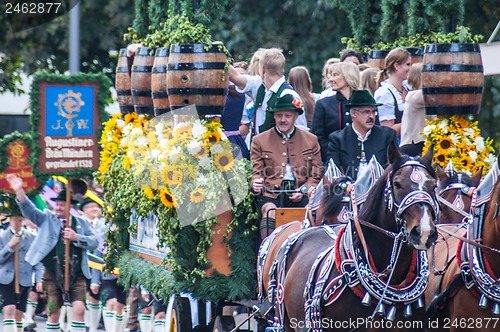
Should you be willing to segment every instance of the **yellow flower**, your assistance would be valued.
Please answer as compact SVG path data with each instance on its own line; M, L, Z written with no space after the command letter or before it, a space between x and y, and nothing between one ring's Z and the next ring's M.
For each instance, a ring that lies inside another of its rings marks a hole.
M437 148L438 148L437 151L439 151L443 153L444 154L448 154L454 146L454 145L452 141L448 136L444 136L438 141Z
M445 167L447 163L447 159L446 155L441 152L439 152L434 155L434 159L441 167Z
M466 170L470 169L473 165L473 163L472 159L469 155L465 154L461 156L460 163L463 169Z
M230 152L225 151L223 152L215 155L214 159L214 163L217 168L222 171L225 172L229 170L233 167L234 162L234 158Z
M168 186L173 187L182 184L183 176L182 172L179 171L175 169L171 166L165 166L163 170L162 176L164 181Z
M178 204L175 198L168 189L163 189L161 190L160 191L160 199L163 204L167 207L170 208L174 208L178 207Z
M146 186L144 186L142 187L144 194L145 192L146 197L151 200L154 199L155 194L154 193L152 189Z
M190 198L191 202L195 203L199 203L203 201L205 198L204 190L200 188L193 190L190 195Z

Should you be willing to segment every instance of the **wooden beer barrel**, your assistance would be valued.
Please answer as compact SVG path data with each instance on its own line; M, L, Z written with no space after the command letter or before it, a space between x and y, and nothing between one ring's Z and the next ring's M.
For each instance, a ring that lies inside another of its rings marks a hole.
M115 78L115 88L117 93L117 97L121 113L127 114L128 113L134 112L134 107L132 98L131 93L131 89L130 85L131 81L130 73L131 65L131 59L127 58L127 49L125 48L120 49L118 61L116 69Z
M134 58L131 74L131 92L135 111L139 114L145 114L152 115L154 114L152 97L151 92L151 75L154 58L154 49L146 47L139 47Z
M369 56L367 64L371 67L381 69L383 70L385 67L385 58L389 52L390 51L382 50L371 50L369 54Z
M455 43L451 44L432 44L426 45L424 55L423 64L422 83L426 114L441 115L456 115L477 114L479 113L483 90L484 78L482 62L479 44L468 44Z
M209 50L205 50L205 45L201 44L183 44L171 46L168 64L167 79L168 95L171 110L179 109L188 105L195 105L199 116L214 115L220 116L223 111L227 96L228 90L228 82L227 71L224 70L227 58L224 52L219 51L217 45L213 45Z
M151 83L151 87L153 102L154 111L155 117L170 111L167 89L167 69L169 53L169 48L158 48L156 51L152 69Z
M424 49L420 47L406 47L402 49L404 49L407 51L411 54L411 64L423 62Z

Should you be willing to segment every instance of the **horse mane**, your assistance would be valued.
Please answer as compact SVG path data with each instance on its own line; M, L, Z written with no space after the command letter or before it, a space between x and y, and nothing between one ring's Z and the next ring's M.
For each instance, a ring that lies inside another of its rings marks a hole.
M359 215L361 219L372 223L379 218L379 210L381 206L384 206L385 195L384 195L387 179L393 176L392 170L398 170L403 164L409 160L415 160L422 164L424 167L430 174L433 178L437 178L436 173L429 161L421 157L411 157L404 154L402 157L397 159L390 165L386 168L382 176L377 181L371 189L367 199Z
M323 185L324 193L320 201L320 205L321 213L320 213L323 217L323 219L328 221L331 223L330 219L335 218L339 211L345 191L345 182L352 181L351 177L343 176L333 179L332 183L327 183Z

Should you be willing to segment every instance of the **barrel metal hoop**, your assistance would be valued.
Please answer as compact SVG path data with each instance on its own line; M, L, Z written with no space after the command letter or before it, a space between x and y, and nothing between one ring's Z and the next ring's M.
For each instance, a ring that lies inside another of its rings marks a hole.
M457 86L455 87L426 87L422 88L423 93L424 95L447 94L480 94L484 91L482 86L465 86L463 87Z
M187 63L169 63L168 68L168 70L174 71L175 70L221 70L225 68L226 64L226 62L191 62Z
M224 96L228 94L228 89L226 88L168 88L167 91L168 91L168 95L224 95Z
M479 72L483 73L483 66L481 65L477 65L455 64L433 64L427 63L429 64L424 64L423 68L423 72Z
M449 44L430 44L426 45L424 53L447 53L468 52L480 52L479 44L463 43L451 43Z

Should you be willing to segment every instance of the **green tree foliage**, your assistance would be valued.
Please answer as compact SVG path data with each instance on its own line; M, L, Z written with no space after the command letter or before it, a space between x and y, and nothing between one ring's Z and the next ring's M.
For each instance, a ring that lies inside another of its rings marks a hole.
M168 9L169 1L167 0L151 0L148 5L148 14L150 22L150 25L155 28L158 29L160 28L160 23L164 22L167 18Z
M150 21L148 7L149 4L148 1L140 0L134 0L134 8L135 16L133 21L132 26L137 33L142 36L147 35L149 31Z
M345 12L349 21L353 35L361 44L367 44L369 45L376 41L377 38L382 17L381 0L331 0L335 6Z
M406 24L403 23L407 20L408 6L408 1L404 0L382 0L382 17L380 29L380 40L384 42L389 42L394 40L401 36L408 34L408 28Z

